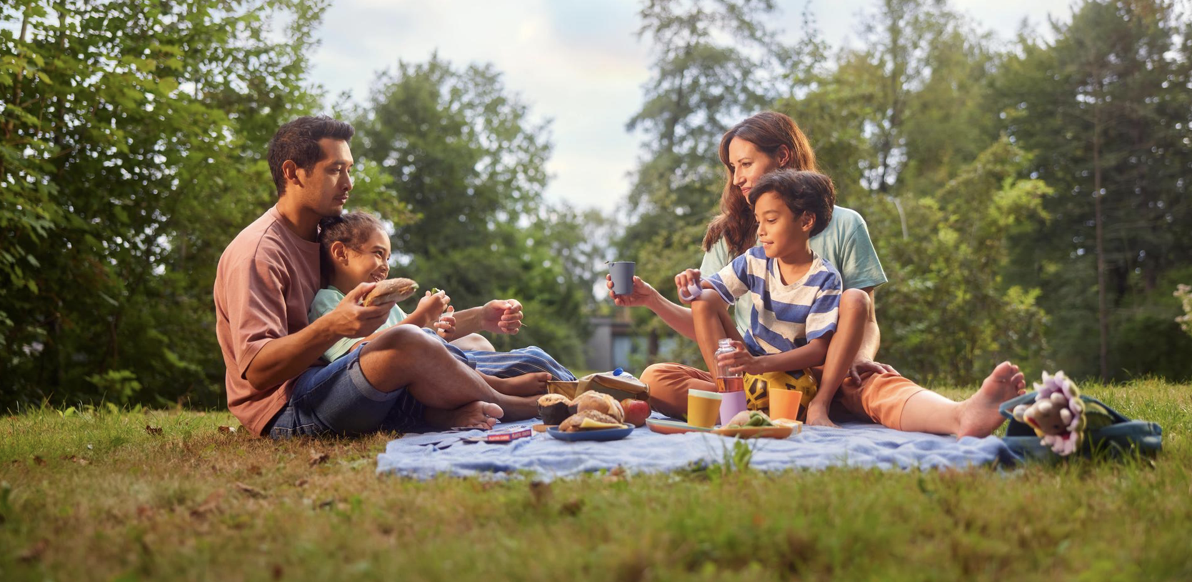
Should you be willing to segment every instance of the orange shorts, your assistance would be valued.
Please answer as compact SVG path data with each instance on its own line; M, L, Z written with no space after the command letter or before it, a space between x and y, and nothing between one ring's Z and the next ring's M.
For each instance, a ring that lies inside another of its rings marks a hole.
M904 406L911 397L926 389L897 374L884 373L869 375L860 385L848 377L833 397L833 408L842 408L852 414L868 417L872 421L897 430L901 430L901 419ZM689 390L701 390L716 391L713 375L702 370L681 364L664 363L647 366L640 379L650 387L650 403L653 409L674 418L686 418L687 394Z

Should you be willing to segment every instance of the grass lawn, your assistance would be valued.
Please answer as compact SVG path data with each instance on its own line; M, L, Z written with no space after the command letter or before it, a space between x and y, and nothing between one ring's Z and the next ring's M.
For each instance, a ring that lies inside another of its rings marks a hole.
M1076 461L1053 467L1034 465L1018 470L911 471L843 470L765 474L748 471L650 476L596 475L544 485L521 481L498 484L457 478L420 482L375 475L375 459L389 437L275 443L219 428L239 425L227 412L155 411L145 412L41 411L7 417L0 434L0 580L214 579L223 581L284 579L517 580L775 580L779 579L1046 580L1192 580L1192 452L1187 435L1192 425L1192 386L1140 381L1113 387L1083 386L1084 390L1131 417L1157 421L1164 427L1165 452L1154 460L1111 462Z

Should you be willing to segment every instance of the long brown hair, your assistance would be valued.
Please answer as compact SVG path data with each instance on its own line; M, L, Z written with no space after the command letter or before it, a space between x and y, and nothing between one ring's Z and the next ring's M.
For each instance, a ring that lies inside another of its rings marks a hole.
M733 173L730 168L729 145L734 138L740 138L751 143L760 150L778 160L780 151L784 146L789 154L786 160L779 160L781 169L793 169L803 171L818 171L813 150L804 134L790 117L781 113L769 111L754 115L737 124L723 135L719 148L719 156L726 173L726 182L720 202L720 214L709 223L703 243L704 252L708 251L719 239L724 238L732 255L741 255L756 243L757 222L747 201L733 181Z

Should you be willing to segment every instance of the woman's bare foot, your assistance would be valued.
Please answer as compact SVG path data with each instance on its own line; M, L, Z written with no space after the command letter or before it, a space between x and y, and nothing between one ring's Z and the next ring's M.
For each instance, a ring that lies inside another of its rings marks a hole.
M502 394L513 396L535 396L547 393L547 383L551 378L551 373L541 372L521 375L509 378L500 378L484 375L484 379L493 389Z
M427 423L436 428L442 429L461 428L476 428L484 430L491 429L505 413L499 405L479 401L475 401L453 410L444 410L427 408L425 412L425 419Z
M984 381L977 393L962 402L959 418L960 424L957 437L967 436L984 437L991 435L1005 420L998 411L1000 404L1025 392L1025 379L1018 367L1007 361L998 365Z

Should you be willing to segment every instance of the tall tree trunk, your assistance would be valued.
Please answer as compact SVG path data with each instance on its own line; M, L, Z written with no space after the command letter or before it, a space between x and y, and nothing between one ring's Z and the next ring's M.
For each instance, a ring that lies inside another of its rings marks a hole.
M1109 382L1108 355L1108 323L1105 263L1103 246L1102 179L1102 170L1100 158L1101 148L1101 101L1099 82L1095 88L1094 103L1094 128L1093 145L1095 236L1098 290L1098 309L1100 344L1100 370L1102 382Z

